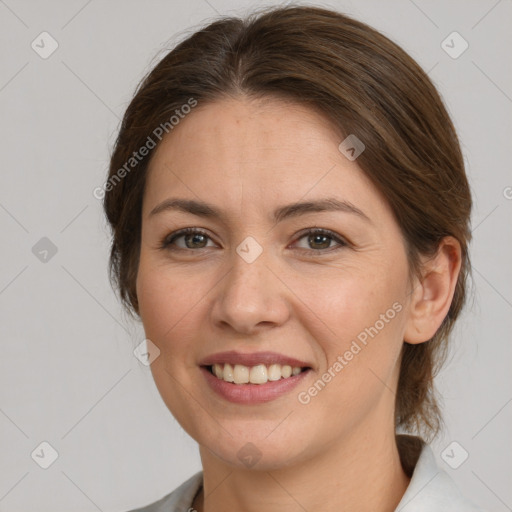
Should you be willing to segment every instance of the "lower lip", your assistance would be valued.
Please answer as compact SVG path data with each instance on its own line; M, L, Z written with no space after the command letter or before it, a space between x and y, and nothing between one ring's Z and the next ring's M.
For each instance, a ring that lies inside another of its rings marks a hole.
M289 392L295 387L309 374L310 370L306 370L297 375L275 381L270 381L264 384L238 384L230 383L218 378L210 372L208 368L200 367L201 370L207 382L212 389L223 398L231 402L241 404L257 404L272 401Z

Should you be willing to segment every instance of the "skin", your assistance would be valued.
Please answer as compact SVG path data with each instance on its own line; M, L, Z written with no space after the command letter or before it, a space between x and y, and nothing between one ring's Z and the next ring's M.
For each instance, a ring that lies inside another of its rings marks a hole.
M394 407L402 342L421 343L432 337L448 311L460 266L460 249L456 241L446 237L435 257L424 261L422 274L411 282L404 239L387 203L358 166L337 150L343 138L324 116L306 107L277 99L253 100L241 96L198 106L161 142L150 164L143 203L141 253L136 285L141 317L147 337L162 351L150 367L163 401L185 430L199 443L205 486L193 502L196 511L255 510L277 511L324 510L394 511L409 482L401 466L394 432ZM278 352L308 362L312 370L300 387L272 401L255 405L232 404L219 397L206 383L198 365L203 357L225 350ZM358 334L374 324L397 302L402 310L305 406L296 396L313 385L349 347ZM350 202L369 218L341 211L310 212L275 222L270 214L281 205L330 197ZM170 197L205 201L224 211L222 219L208 218L172 209L150 216L152 209ZM248 235L254 238L264 250L254 262L248 264L235 250ZM208 233L206 238L181 237L165 249L160 242L178 229L196 227ZM253 468L246 467L236 453L250 441L262 456ZM301 232L314 226L330 230L347 242L343 247L334 239L309 237Z

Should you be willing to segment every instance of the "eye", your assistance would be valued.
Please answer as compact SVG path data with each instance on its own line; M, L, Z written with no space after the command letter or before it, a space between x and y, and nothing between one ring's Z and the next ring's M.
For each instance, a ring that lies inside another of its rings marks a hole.
M194 228L184 228L164 238L164 240L160 243L162 248L172 249L174 245L178 249L202 249L208 247L212 247L207 245L209 240L211 240L208 234L201 230ZM179 244L178 241L182 241Z
M324 252L330 251L342 248L348 245L348 243L332 231L320 228L314 228L303 231L295 243L295 248L303 249L306 253L311 254L318 255ZM171 250L175 249L186 250L202 249L216 246L205 231L195 228L184 228L165 237L160 244L161 248ZM299 242L304 239L306 242ZM209 241L212 244L208 245Z
M335 250L349 245L342 238L329 230L318 228L314 228L302 233L302 234L297 240L305 240L305 246L300 247L300 243L298 248L306 249L306 252L311 253L318 253L325 251ZM331 246L332 242L336 242L337 246Z

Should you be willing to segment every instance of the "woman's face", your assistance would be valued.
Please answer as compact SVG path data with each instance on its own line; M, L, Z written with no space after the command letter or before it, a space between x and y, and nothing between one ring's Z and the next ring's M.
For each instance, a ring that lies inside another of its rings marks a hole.
M150 367L164 402L186 431L211 453L231 465L249 467L258 460L258 468L275 468L311 459L342 444L394 430L394 395L398 374L399 357L408 316L409 270L404 242L390 208L359 167L338 150L341 139L323 116L305 107L276 100L262 102L228 99L195 108L160 144L150 164L143 203L141 252L137 280L137 295L146 335L161 351ZM301 373L289 376L288 366L301 368ZM221 379L209 371L215 361ZM187 227L192 232L173 235Z

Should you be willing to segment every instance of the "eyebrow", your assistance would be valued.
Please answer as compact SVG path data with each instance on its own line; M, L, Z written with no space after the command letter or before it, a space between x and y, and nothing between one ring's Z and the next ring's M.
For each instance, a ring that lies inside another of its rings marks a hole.
M304 214L313 212L336 211L354 214L368 222L371 223L370 218L361 210L348 201L331 198L325 198L319 200L294 203L279 207L274 212L273 217L276 224L287 218L294 217ZM215 218L220 219L227 216L223 211L208 203L194 200L177 198L170 198L165 200L153 208L149 214L150 217L156 215L165 211L176 210L207 218Z

